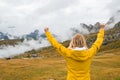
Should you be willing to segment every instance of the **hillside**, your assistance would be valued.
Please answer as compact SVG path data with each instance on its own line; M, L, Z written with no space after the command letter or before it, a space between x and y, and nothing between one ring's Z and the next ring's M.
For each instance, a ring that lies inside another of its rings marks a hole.
M110 29L105 31L105 36L103 44L100 50L98 51L100 52L113 49L120 48L120 22L116 24L114 28ZM56 50L52 47L50 46L51 47L47 47L37 50L30 50L32 51L25 52L25 54L15 57L17 58L20 57L18 58L25 57L30 57L35 56L31 54L36 54L36 57L46 58L51 57L60 57L60 56ZM97 35L97 34L98 33L92 33L88 35L85 35L87 42L89 48L96 39ZM69 40L62 43L65 47L68 47L70 41Z
M108 50L113 49L115 49L120 47L120 22L119 22L114 26L115 27L105 31L105 36L103 44L100 50L101 51L99 52ZM24 54L13 57L16 58L24 58L29 57L27 58L34 57L44 58L53 57L59 57L61 56L57 53L59 52L56 52L54 48L50 46L51 47L47 47L35 50L35 49L30 50L32 51L26 51ZM15 39L11 40L2 40L0 41L0 45L5 45L3 46L7 45L5 46L9 45L14 46L20 43L21 42L23 42L23 39ZM87 42L88 47L90 47L96 39L97 35L97 31L96 33L92 33L87 35L85 35ZM66 48L68 46L70 41L69 40L62 43ZM29 46L28 44L27 46ZM2 47L1 48L2 50Z
M21 42L23 42L23 39L15 39L11 40L0 40L0 46L3 45L7 46L8 45L14 46Z
M30 58L14 59L9 60L1 59L0 62L0 80L65 80L67 75L67 69L65 60L61 57L56 57L58 58L46 58L42 59L40 58L32 59L34 58L28 59ZM105 51L99 53L100 55L94 57L91 67L91 79L94 80L120 80L120 60L119 62L120 56L120 48L116 48L118 49L114 49ZM55 53L51 54L52 53L44 50L45 54L50 54L53 56L55 55ZM54 51L51 49L49 47L49 51Z
M65 60L64 60L52 46L51 46L36 50L33 50L25 52L25 54L18 56L14 57L14 59L7 60L5 59L0 59L0 80L65 80L67 75L67 69ZM91 67L91 80L120 80L120 42L120 34L119 36L120 30L120 23L117 23L114 28L106 31L105 34L105 39L103 44L100 50L96 56L94 58ZM89 35L86 35L87 43L90 43L89 46L93 43L96 38L96 33L93 33ZM62 44L67 47L70 41L66 41L62 43Z

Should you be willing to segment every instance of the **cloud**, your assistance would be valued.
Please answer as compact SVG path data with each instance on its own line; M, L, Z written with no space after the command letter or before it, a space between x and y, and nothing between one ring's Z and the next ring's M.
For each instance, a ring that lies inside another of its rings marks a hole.
M112 17L119 9L120 11L120 4L119 6L120 0L112 0L107 6L107 7L109 10L111 14Z
M0 58L5 58L12 57L22 54L27 51L29 51L33 49L39 49L43 47L49 46L50 45L46 39L44 40L38 41L40 40L36 41L34 40L26 41L26 40L22 43L17 44L19 45L11 46L0 46L2 49L0 49Z
M0 30L4 32L7 32L18 35L27 33L37 28L40 28L47 25L51 28L59 29L59 31L63 31L64 30L60 28L69 28L72 26L78 25L80 23L92 23L92 24L99 21L102 22L106 22L109 18L110 15L109 10L110 9L106 8L107 5L112 4L111 1L113 2L115 1L109 0L72 0L67 1L65 0L58 0L60 1L52 0L19 0L21 1L15 0L10 1L8 0L0 0ZM17 28L15 29L9 29L8 26L14 26ZM114 7L118 5L118 4L114 6ZM112 5L111 7L113 7Z

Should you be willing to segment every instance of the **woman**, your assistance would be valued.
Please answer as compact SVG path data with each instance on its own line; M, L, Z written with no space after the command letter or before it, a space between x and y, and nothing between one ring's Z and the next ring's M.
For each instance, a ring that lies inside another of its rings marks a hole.
M89 49L87 47L86 42L83 35L78 33L78 34L75 35L71 41L69 47L67 48L65 48L62 44L58 43L58 41L53 37L49 31L49 28L45 28L44 30L48 39L48 40L51 44L52 46L56 48L57 52L58 50L60 54L65 58L67 65L68 71L67 80L90 80L90 68L91 62L93 58L93 56L97 53L100 48L101 45L103 41L104 33L104 29L105 25L101 24L100 27L100 29L98 35L97 34L97 39Z

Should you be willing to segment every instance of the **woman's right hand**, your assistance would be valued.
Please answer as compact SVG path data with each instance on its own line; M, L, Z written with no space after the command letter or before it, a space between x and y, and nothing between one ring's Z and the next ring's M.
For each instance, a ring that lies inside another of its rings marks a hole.
M100 24L100 29L104 29L105 27L105 25L104 24Z
M50 31L49 30L49 28L47 27L43 30L46 32Z

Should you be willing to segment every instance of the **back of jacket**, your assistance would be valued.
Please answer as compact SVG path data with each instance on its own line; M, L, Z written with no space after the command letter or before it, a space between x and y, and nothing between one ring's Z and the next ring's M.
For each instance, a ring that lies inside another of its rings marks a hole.
M46 35L48 39L52 45L52 46L56 48L56 49L65 59L67 63L68 72L67 79L68 80L90 80L90 65L94 55L95 55L100 48L101 45L103 41L104 33L104 29L100 29L100 30L97 36L97 39L93 44L90 49L78 51L79 50L73 50L66 48L61 44L57 42L57 40L49 33L51 32L46 32Z
M68 73L67 80L90 80L90 65L93 57L92 56L90 57L86 57L89 55L81 55L83 56L76 55L72 55L66 58ZM92 54L88 51L90 50L84 50L80 51L71 51L71 54ZM77 57L72 57L75 56Z

